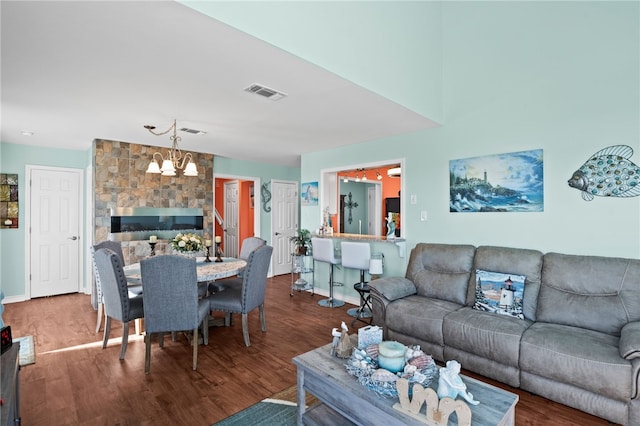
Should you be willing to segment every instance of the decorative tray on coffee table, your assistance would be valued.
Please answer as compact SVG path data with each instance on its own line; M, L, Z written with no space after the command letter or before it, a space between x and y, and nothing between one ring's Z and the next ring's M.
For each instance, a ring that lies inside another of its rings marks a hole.
M378 344L368 346L365 350L355 349L345 365L347 372L355 377L362 386L383 396L392 397L397 397L398 395L396 384L397 379L402 378L406 379L411 383L418 383L425 387L429 385L433 379L437 376L437 367L431 356L425 354L421 351L419 346L409 346L407 352L408 356L404 370L396 373L380 368L378 364Z

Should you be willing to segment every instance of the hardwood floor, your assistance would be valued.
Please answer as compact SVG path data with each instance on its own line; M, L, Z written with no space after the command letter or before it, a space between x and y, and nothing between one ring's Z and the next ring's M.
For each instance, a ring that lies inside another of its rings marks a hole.
M296 383L296 371L291 361L293 357L331 341L330 328L339 327L342 320L349 324L352 318L345 314L350 305L332 309L319 307L316 303L322 296L296 292L293 297L289 296L290 276L285 275L269 279L265 306L267 333L261 333L257 311L249 315L250 348L244 345L239 316L231 327L211 327L209 346L199 346L197 371L191 370L191 349L182 335L175 343L165 337L165 349L160 349L155 341L152 347L150 375L144 375L144 343L141 336L136 336L131 323L129 343L125 361L119 361L121 324L114 320L109 346L101 350L102 333L95 334L96 313L90 305L90 295L76 294L45 298L5 305L4 322L12 326L13 337L34 335L36 343L36 363L21 369L21 412L24 425L210 425ZM521 395L516 410L516 425L607 425L606 421L528 393L480 377L474 376Z

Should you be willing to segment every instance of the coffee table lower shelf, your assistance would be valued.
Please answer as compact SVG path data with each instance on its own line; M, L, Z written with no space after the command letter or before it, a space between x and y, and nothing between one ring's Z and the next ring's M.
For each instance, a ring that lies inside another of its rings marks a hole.
M310 426L321 426L325 425L340 426L346 426L357 425L350 421L328 406L322 403L318 403L313 406L308 408L303 415L303 424Z
M425 423L392 408L399 399L384 397L361 386L356 379L347 372L344 364L346 360L330 356L331 343L326 345L293 358L293 362L297 367L297 379L298 425L363 425L382 424L386 426L401 425L424 425ZM481 404L476 406L471 406L473 424L506 426L513 426L515 422L515 407L519 399L518 395L512 393L466 376L462 376L468 389ZM321 402L307 409L305 405L307 392L313 395ZM454 417L449 419L449 425L455 425ZM431 386L437 386L437 380Z

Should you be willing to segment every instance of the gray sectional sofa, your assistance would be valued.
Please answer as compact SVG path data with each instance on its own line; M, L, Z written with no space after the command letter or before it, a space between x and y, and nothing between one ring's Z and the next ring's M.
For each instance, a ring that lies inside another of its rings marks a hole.
M438 361L457 360L466 369L617 423L632 425L640 425L640 260L539 252L535 250L502 247L419 243L412 251L405 277L386 277L370 282L375 324L383 327L385 340L395 340L408 344L418 344ZM474 309L477 288L483 286L476 278L477 270L499 272L524 276L524 291L518 301L524 318Z

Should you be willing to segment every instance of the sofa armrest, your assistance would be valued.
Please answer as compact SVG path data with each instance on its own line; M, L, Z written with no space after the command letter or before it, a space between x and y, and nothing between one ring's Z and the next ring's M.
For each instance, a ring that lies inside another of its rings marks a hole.
M619 351L621 356L625 359L630 360L636 358L640 358L640 321L627 323L622 329L619 344Z
M377 295L381 296L389 302L415 294L417 291L415 285L408 279L401 277L385 277L369 282L369 286L373 294L374 291Z
M372 319L372 324L383 328L383 337L387 339L386 312L387 306L394 300L400 299L404 297L416 294L416 287L412 282L404 278L394 277L375 279L369 282L371 302L373 318Z

